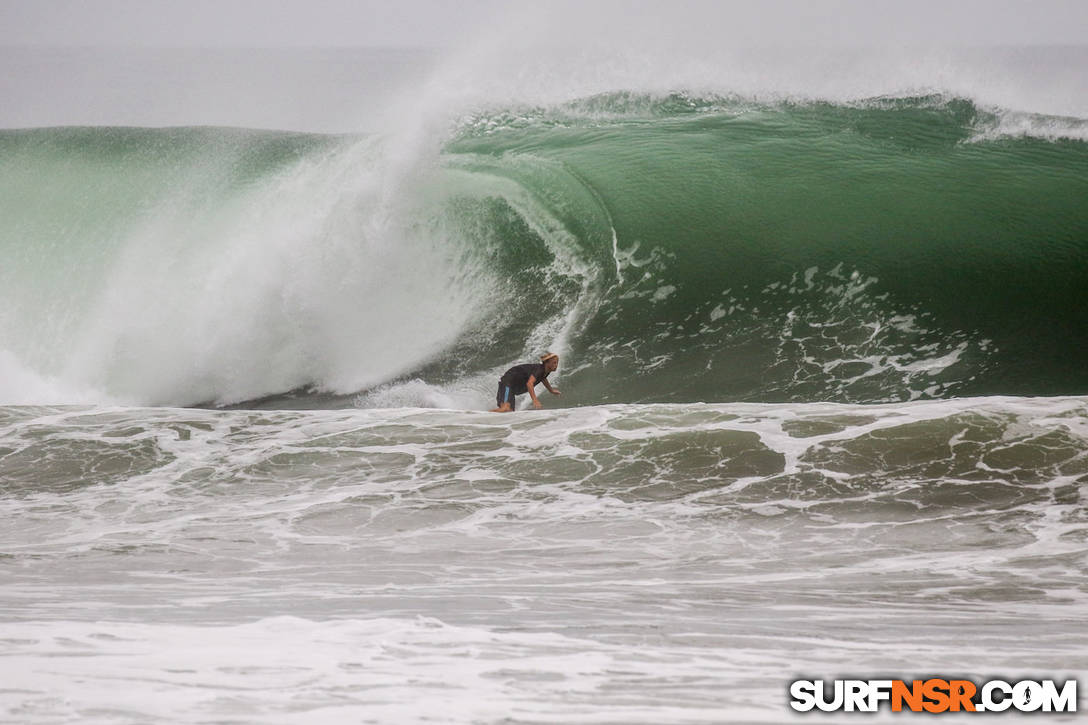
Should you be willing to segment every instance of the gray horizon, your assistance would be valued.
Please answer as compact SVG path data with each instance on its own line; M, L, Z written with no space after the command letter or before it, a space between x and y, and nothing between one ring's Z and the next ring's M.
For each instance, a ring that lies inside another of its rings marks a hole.
M732 47L787 46L847 47L892 45L957 46L1082 45L1088 42L1088 4L1079 0L962 0L955 2L936 0L826 0L822 2L769 0L756 7L737 1L684 0L666 3L653 0L601 0L580 5L566 0L520 3L497 0L464 0L455 4L438 0L411 0L395 3L376 0L330 0L262 2L258 0L118 0L33 2L29 0L0 0L0 46L92 47L349 48L373 47L452 48L500 34L525 44L658 45L685 47L726 44Z

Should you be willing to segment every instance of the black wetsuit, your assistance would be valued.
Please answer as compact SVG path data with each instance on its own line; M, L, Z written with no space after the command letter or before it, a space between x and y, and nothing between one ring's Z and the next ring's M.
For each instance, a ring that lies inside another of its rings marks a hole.
M528 382L530 377L534 377L536 383L544 382L549 373L543 364L537 363L528 363L515 366L506 371L500 379L496 398L497 404L501 407L504 402L509 402L513 409L515 401L514 396L528 392Z

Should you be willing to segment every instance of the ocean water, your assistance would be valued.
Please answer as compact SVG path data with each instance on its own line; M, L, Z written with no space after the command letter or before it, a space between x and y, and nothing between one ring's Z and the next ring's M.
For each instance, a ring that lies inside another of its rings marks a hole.
M169 53L116 54L81 76L91 86L113 78L126 93L36 104L28 81L7 80L14 103L0 122L0 512L0 721L18 723L264 722L792 722L787 683L797 678L885 677L1080 678L1088 672L1088 99L1080 76L1083 48L976 50L942 58L844 55L802 71L804 56L733 55L731 63L668 66L553 58L546 70L401 51L258 53L209 86L199 80L225 58L212 53L137 104L139 83L182 65ZM541 393L545 409L490 415L497 376L547 349L560 353L559 398ZM253 94L276 94L276 79L323 77L304 106L227 103L231 73L264 78ZM57 79L97 53L6 50L3 62Z

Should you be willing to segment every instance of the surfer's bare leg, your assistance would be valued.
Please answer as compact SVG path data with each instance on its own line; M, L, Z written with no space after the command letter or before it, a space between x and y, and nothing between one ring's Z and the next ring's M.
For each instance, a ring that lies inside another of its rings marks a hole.
M490 411L491 412L514 412L512 407L509 402L505 402L500 406Z

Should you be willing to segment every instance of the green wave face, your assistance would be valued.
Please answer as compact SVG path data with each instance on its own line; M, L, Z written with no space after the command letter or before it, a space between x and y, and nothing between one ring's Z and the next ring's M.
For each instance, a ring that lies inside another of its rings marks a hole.
M753 107L734 100L675 97L657 99L622 95L587 100L561 110L475 119L449 151L501 160L533 158L563 165L571 183L588 187L616 231L595 234L602 286L600 305L570 349L579 364L575 382L608 401L824 400L866 402L955 395L1084 393L1088 385L1088 318L1088 146L1081 140L1005 137L992 132L1001 120L966 101L940 98L890 99L849 106L820 104ZM550 191L524 182L543 197Z
M1024 116L1034 135L1006 133L1009 116L945 97L881 99L854 104L754 104L743 99L615 93L545 109L504 109L465 118L437 158L409 163L373 139L221 129L44 129L0 132L0 248L8 261L0 270L2 351L42 378L150 404L230 403L304 388L346 394L413 377L438 386L488 387L504 365L548 347L563 352L563 386L572 402L813 401L870 402L985 394L1047 395L1088 393L1088 147L1085 121Z

